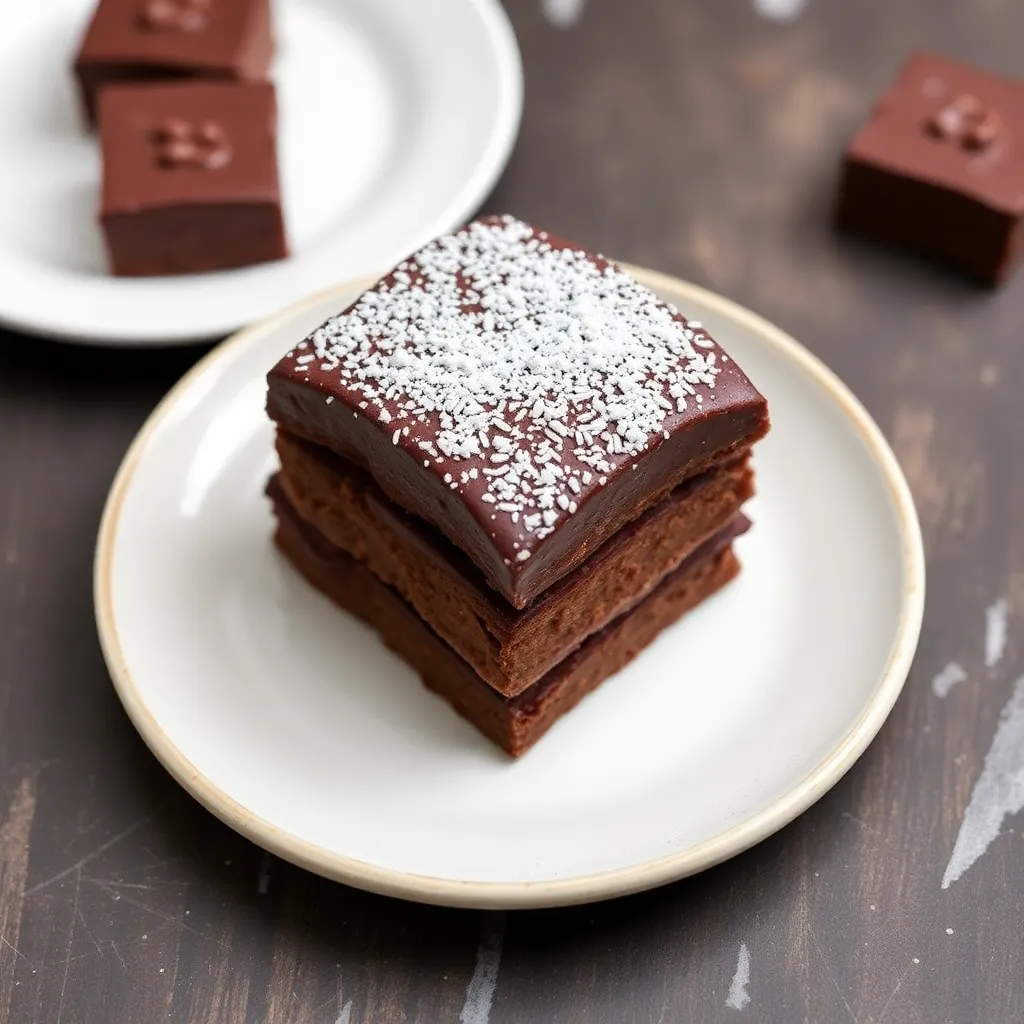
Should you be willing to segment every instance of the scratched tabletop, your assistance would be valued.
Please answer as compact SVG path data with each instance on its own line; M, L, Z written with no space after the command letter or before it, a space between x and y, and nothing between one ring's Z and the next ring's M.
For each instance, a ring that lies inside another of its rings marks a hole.
M904 693L872 747L833 791L781 833L721 867L663 889L615 902L549 912L481 913L408 905L327 882L267 856L200 809L156 764L122 712L99 652L91 602L91 558L103 499L127 444L159 398L203 350L107 352L0 334L0 1021L84 1024L446 1024L684 1024L695 1021L1005 1023L1024 1021L1024 653L1017 636L1024 595L1024 276L992 293L943 271L836 235L828 224L841 148L910 49L929 47L1024 78L1024 7L1019 0L592 0L508 0L526 64L526 112L515 156L486 209L511 212L615 257L667 271L728 295L775 321L824 358L866 403L894 445L918 503L928 557L929 593L921 645Z

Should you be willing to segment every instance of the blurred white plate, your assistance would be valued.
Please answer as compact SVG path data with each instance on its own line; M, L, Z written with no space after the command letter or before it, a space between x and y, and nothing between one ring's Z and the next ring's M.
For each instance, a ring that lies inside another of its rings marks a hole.
M47 0L37 3L4 3L0 52L0 324L78 342L116 344L185 342L223 335L345 278L384 270L424 242L468 219L487 195L505 166L519 128L523 76L515 38L499 0L277 0L276 10L280 51L274 70L281 112L280 158L286 215L294 256L280 263L206 275L129 280L109 276L95 215L101 164L95 138L81 126L70 70L73 53L95 0Z
M775 426L756 454L760 493L749 508L756 526L738 545L744 571L736 582L665 633L632 664L586 700L515 764L437 698L365 628L311 589L271 547L272 520L261 490L275 465L271 429L263 410L265 372L285 350L361 290L352 284L242 333L206 357L166 398L128 453L108 499L97 551L95 594L100 637L117 689L136 727L172 774L217 816L274 853L325 875L374 891L443 904L530 907L594 900L666 883L731 856L786 824L834 784L868 745L902 688L917 642L925 596L920 528L905 480L879 430L844 385L793 340L755 315L700 289L644 270L635 272L656 291L708 326L768 397Z

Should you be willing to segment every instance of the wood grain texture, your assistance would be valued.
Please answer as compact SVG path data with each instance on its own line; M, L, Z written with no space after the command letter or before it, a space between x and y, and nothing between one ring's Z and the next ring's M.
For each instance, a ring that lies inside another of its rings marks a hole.
M935 268L833 235L828 219L840 149L908 49L927 45L1023 78L1024 7L1016 0L811 1L800 17L786 25L763 19L746 0L589 0L575 25L560 29L544 16L540 0L509 0L528 75L525 118L517 151L487 210L513 212L617 257L662 269L721 291L773 319L825 358L863 398L895 445L919 504L929 560L929 601L920 651L904 695L868 754L830 794L783 832L730 863L663 890L593 907L507 915L489 1024L672 1024L701 1021L1003 1024L1024 1019L1024 820L1010 817L984 855L945 891L940 882L1005 705L1024 669L1017 627L1024 612L1024 275L997 293L985 292ZM490 927L484 915L406 905L327 883L264 855L199 809L157 766L121 711L99 654L91 608L91 555L102 502L120 457L154 403L201 352L90 352L6 333L0 340L0 1021L133 1024L385 1024L458 1022ZM997 665L985 667L985 608L1003 596L1009 600L1009 644ZM750 953L749 1004L739 1011L725 1005L742 943ZM940 699L930 681L951 660L969 677Z

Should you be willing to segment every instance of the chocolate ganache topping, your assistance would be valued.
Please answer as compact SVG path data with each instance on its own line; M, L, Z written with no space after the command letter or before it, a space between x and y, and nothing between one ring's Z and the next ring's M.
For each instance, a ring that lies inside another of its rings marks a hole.
M270 413L280 424L368 466L394 501L433 521L470 555L518 607L581 560L585 554L709 457L766 429L764 400L706 332L615 265L510 217L488 218L426 245L351 306L298 345L271 373ZM412 459L453 496L453 502L430 498L400 463ZM467 536L467 511L508 570L493 573L483 540ZM359 433L359 418L374 425L396 451L386 458L379 441ZM328 408L312 409L308 400L317 393Z

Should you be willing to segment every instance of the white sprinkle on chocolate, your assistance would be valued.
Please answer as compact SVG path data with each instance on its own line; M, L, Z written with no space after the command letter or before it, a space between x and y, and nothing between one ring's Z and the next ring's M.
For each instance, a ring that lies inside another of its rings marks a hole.
M365 404L371 421L394 426L393 445L429 447L444 481L510 518L525 546L515 557L525 562L531 545L551 533L563 517L574 514L595 486L669 437L690 396L710 399L719 372L716 347L697 322L686 323L668 306L618 268L573 248L557 248L527 225L508 217L479 222L427 245L346 312L329 321L311 336L312 352L293 356L299 366L316 359Z

